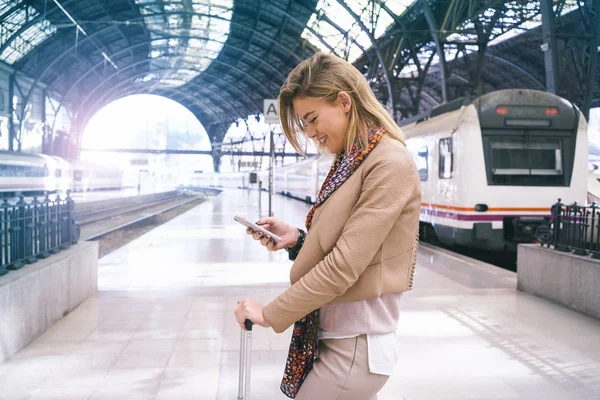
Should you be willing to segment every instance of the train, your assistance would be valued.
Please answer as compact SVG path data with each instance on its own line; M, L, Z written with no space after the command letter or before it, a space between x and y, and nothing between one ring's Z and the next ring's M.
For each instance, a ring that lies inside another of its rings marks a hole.
M123 172L117 168L103 166L79 160L73 160L42 154L33 154L17 152L0 151L0 192L5 197L21 193L25 195L31 195L45 193L64 193L68 190L78 192L97 190L118 189L123 188Z
M276 193L312 204L316 202L318 191L328 172L333 162L333 156L326 154L312 155L301 161L289 165L274 167L274 188ZM258 182L262 182L262 191L268 191L269 179L269 170L259 170L257 171L218 173L197 173L187 178L185 183L181 183L181 187L210 187L226 189L239 189L258 188ZM250 174L255 174L257 183L251 184Z
M413 156L421 179L422 195L420 234L424 240L432 239L450 246L456 245L489 250L515 251L518 244L535 242L537 229L550 223L550 207L560 199L566 203L586 204L588 177L588 148L587 125L585 118L574 104L556 95L540 91L521 89L507 89L487 93L475 99L460 99L442 105L424 113L400 122L407 146ZM277 193L311 203L315 202L320 187L333 161L333 156L323 154L274 170L274 188ZM230 186L245 187L242 178L247 182L247 173L228 177ZM268 172L260 171L262 181L268 183Z
M584 116L573 103L548 92L520 89L508 89L488 93L473 100L461 99L433 109L429 112L400 124L420 174L423 197L421 212L421 235L426 239L431 236L448 245L460 245L491 250L516 250L517 243L536 242L536 230L550 222L550 208L560 198L563 202L585 204L587 195L588 157L587 123Z

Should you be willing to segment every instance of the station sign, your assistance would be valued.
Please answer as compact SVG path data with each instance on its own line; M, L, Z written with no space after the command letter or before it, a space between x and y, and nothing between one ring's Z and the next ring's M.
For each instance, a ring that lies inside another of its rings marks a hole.
M279 112L278 108L277 99L264 99L264 109L263 113L265 121L265 123L270 124L279 124Z

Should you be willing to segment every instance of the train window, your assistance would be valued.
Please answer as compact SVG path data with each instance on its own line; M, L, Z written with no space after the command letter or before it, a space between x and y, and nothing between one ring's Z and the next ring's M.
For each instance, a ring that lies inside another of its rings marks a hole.
M419 173L420 179L422 181L428 181L428 149L425 145L424 147L420 148L417 154L416 162Z
M560 139L536 138L531 138L529 145L529 152L531 172L532 175L563 175L562 150L562 144Z
M9 177L43 177L48 176L49 171L45 168L37 167L19 166L9 165L0 165L0 176Z
M495 184L522 185L560 185L563 181L563 139L556 138L523 136L525 137L499 138L490 138L491 173Z
M55 177L59 178L62 177L62 170L58 169L56 169L55 172Z
M452 140L451 136L447 138L441 139L439 141L439 179L449 179L452 177L453 165Z

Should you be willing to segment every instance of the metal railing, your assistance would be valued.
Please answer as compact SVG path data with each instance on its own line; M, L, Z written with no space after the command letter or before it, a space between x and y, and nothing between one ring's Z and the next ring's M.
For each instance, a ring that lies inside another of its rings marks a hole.
M36 196L28 203L22 195L16 203L10 203L8 198L0 201L0 233L1 237L0 262L0 276L11 270L15 270L68 248L79 240L80 232L79 226L72 217L74 203L67 192L66 198L62 199L58 196L51 200L47 194L41 201Z
M595 203L585 206L581 206L576 202L570 205L563 204L559 198L558 202L553 205L551 209L551 221L549 226L540 226L536 232L536 238L542 245L553 246L556 250L566 252L572 252L577 255L589 255L594 258L600 259L600 206Z

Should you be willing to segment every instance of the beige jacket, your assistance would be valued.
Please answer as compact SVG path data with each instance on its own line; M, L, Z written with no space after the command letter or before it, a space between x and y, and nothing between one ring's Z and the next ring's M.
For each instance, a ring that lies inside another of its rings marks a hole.
M402 143L385 136L346 182L340 187L316 210L311 227L290 272L292 286L263 309L263 316L276 332L282 332L299 319L326 304L362 300L380 296L385 293L396 293L411 290L418 243L418 230L421 199L420 179L412 156Z

